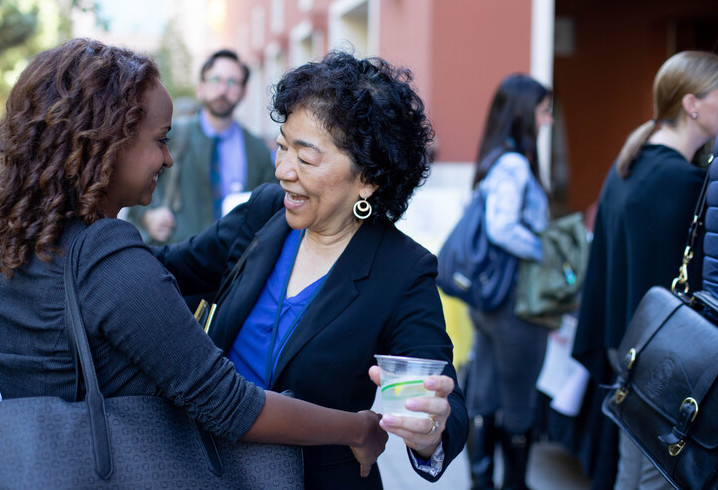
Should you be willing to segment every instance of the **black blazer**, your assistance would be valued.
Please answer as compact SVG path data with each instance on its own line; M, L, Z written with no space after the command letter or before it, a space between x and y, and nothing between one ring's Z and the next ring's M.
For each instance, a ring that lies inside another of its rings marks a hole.
M358 412L372 406L376 389L366 372L375 363L374 354L389 354L449 360L444 373L456 380L456 373L451 363L453 346L446 332L441 304L435 282L437 264L435 256L389 224L365 224L359 229L337 261L281 353L271 389L275 391L292 390L297 398L328 407ZM161 249L156 254L176 277L184 293L214 292L255 235L259 242L248 254L243 270L230 287L215 316L209 335L226 354L255 303L278 257L289 229L283 206L283 192L277 184L257 188L248 203L239 207L201 235L183 243ZM376 467L370 479L360 479L358 464L348 448L343 446L305 447L305 470L308 488L336 488L341 481L341 488L381 488ZM463 395L457 387L449 398L452 412L443 436L444 468L461 452L467 438L468 420ZM439 479L423 472L416 472L431 482Z

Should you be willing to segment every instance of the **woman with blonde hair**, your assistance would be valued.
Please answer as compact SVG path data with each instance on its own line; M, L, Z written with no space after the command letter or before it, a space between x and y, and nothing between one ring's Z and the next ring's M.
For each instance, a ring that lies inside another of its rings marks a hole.
M590 372L594 381L600 384L609 383L616 374L615 351L643 294L654 285L669 287L680 266L688 228L706 171L691 163L697 150L718 134L718 55L706 52L686 51L672 56L660 68L654 79L653 94L654 116L631 133L610 170L602 189L595 222L594 235L573 354ZM650 489L671 487L626 435L620 434L619 460L615 489ZM700 270L696 267L688 276L694 286L700 285ZM603 444L615 454L615 439L604 439ZM699 258L691 263L697 266L702 262Z

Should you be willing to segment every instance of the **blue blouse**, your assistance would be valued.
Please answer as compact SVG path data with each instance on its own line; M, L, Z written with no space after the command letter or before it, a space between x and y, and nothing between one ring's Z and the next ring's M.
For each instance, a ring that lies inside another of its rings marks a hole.
M237 371L246 379L263 388L270 386L279 356L284 346L296 327L304 312L309 305L325 279L326 275L309 285L295 296L290 298L285 297L286 289L303 232L292 229L286 238L280 255L258 299L235 340L228 356L234 364ZM268 358L271 349L271 373L267 373ZM278 305L282 306L277 316ZM271 339L276 328L275 339Z

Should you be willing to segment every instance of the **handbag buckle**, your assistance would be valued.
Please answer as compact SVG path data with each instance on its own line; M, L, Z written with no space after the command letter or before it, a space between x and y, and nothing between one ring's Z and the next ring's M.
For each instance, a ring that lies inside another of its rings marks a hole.
M669 445L668 451L670 455L675 457L679 455L683 449L685 445L685 440L681 440L677 443L676 443Z
M464 291L468 291L470 288L472 283L470 279L460 272L457 271L452 274L452 279L454 283L460 290Z
M699 408L698 402L692 397L687 397L681 404L681 412L686 412L690 419L690 423L694 422L697 416Z
M662 442L667 445L669 455L674 457L679 455L685 446L690 426L694 422L698 412L698 403L693 397L687 397L682 402L679 410L678 419L670 432L665 434L659 435L658 439Z
M616 390L614 398L615 399L615 403L618 404L622 403L625 399L629 391L627 387L623 386Z
M682 294L687 295L689 290L688 277L688 265L693 256L693 253L689 244L685 249L681 265L679 269L679 275L672 282L671 291L676 294ZM680 285L683 289L682 293L677 289Z
M637 356L637 352L635 348L630 348L626 355L625 359L626 365L626 371L631 370L635 362Z

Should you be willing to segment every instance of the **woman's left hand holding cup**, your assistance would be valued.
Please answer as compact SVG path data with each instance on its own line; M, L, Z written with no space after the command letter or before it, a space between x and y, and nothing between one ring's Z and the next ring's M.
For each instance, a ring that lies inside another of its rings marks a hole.
M424 459L429 459L439 444L449 416L452 411L447 397L454 390L454 382L451 377L443 375L437 375L426 377L424 384L427 389L435 392L435 397L418 397L407 400L406 407L412 411L428 413L429 418L409 417L398 416L393 414L384 414L379 425L388 432L401 437L409 448L413 449L415 453ZM380 387L380 370L378 366L372 366L369 371L370 378L376 385Z

